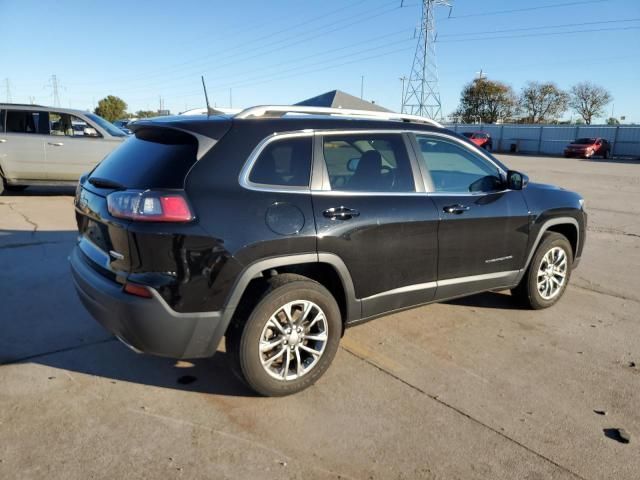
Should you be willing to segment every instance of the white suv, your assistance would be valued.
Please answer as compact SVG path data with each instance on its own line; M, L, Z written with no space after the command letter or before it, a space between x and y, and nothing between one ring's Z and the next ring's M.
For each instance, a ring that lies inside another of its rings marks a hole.
M40 106L36 105L0 104L0 194L5 190L19 190L31 185L75 185L82 174L90 170L127 137L125 133L101 117L92 113L75 110Z

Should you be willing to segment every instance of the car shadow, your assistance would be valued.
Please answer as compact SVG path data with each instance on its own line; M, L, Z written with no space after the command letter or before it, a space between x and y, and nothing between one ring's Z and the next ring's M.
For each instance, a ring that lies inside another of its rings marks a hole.
M593 157L589 158L585 158L581 159L581 160L589 162L598 163L611 163L632 164L636 164L640 163L640 158L636 157L615 157L606 159L601 157Z
M232 372L228 355L223 350L210 358L184 362L135 353L116 340L92 318L82 305L75 291L67 259L78 235L75 231L46 231L0 230L0 298L2 305L0 315L0 366L28 362L108 379L113 382L127 382L180 390L232 396L256 396Z
M447 304L462 306L478 307L487 308L492 308L506 310L522 310L527 309L507 292L485 292L478 294L448 301Z
M114 338L106 340L84 345L51 355L46 355L30 360L36 363L64 370L107 379L113 383L124 382L185 391L236 397L254 397L258 396L233 374L232 366L228 354L220 350L211 358L181 361L135 353Z

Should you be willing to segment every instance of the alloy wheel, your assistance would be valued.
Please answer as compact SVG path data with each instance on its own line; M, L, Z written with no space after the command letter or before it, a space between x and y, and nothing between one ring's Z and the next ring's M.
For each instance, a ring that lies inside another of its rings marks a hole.
M317 304L306 300L295 300L284 305L276 310L270 317L263 328L259 342L260 358L263 368L271 377L283 381L295 380L309 373L318 363L324 352L328 339L328 324L325 314Z
M539 266L537 277L537 286L538 292L543 299L550 300L557 296L562 289L566 280L568 261L566 251L559 247L553 247L544 255Z

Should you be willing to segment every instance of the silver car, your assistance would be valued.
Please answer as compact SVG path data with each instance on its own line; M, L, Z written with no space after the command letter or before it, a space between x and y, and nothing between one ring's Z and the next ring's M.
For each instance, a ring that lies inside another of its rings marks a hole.
M128 136L125 133L101 117L92 113L76 110L32 105L0 104L0 194L5 190L18 190L30 185L75 185L82 174L89 171Z

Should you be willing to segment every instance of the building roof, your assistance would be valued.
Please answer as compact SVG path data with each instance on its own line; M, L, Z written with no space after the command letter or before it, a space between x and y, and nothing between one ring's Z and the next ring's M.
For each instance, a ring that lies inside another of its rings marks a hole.
M294 105L305 106L327 107L351 109L358 110L366 110L386 112L390 112L391 111L374 103L366 101L342 91L338 90L333 90L322 94L302 101Z

